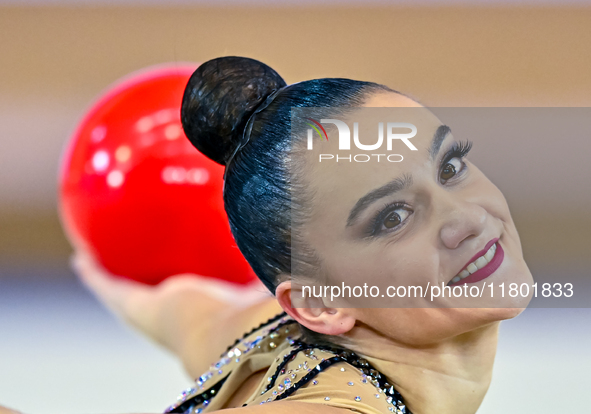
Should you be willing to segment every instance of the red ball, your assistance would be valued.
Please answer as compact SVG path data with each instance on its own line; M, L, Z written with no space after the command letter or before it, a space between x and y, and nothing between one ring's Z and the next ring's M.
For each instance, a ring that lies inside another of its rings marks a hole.
M224 167L210 160L191 145L183 131L180 120L180 107L185 86L196 65L166 65L150 68L126 77L107 90L88 111L76 129L63 155L60 173L60 210L63 226L73 245L85 248L111 273L149 284L156 284L170 276L183 273L193 273L245 284L257 278L234 242L223 205L222 190Z

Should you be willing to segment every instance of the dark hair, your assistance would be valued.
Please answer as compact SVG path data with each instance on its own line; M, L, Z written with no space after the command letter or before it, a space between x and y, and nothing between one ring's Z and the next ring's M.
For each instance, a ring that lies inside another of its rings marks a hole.
M190 78L183 97L181 119L185 133L194 146L208 157L224 166L239 145L247 120L272 91L282 88L269 106L255 116L249 143L239 150L227 167L224 192L224 202L232 233L239 248L257 275L273 294L278 283L277 277L280 273L292 274L291 198L290 193L292 187L288 159L291 146L291 108L360 107L370 93L381 91L397 92L380 84L340 78L327 78L304 81L288 86L278 73L264 63L248 58L231 56L213 59L202 64Z

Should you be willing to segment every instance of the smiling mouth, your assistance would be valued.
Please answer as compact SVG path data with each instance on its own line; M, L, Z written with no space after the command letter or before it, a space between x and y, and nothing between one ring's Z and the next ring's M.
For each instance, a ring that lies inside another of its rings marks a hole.
M466 283L475 283L484 279L491 275L500 265L504 258L504 251L500 244L498 244L498 238L496 238L487 243L487 246L474 257L471 260L447 285L450 286Z

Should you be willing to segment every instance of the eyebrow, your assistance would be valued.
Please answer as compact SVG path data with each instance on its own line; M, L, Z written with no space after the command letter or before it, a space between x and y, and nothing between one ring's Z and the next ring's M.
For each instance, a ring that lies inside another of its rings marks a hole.
M437 129L433 136L429 152L432 161L434 160L439 151L441 146L447 135L451 132L450 128L446 125L440 125Z
M360 198L350 212L347 222L347 227L353 225L358 216L371 204L380 199L391 195L399 191L409 188L412 184L412 175L408 174L403 174L402 176L397 178L378 188L371 191L364 196ZM429 153L431 160L434 160L439 151L444 140L451 131L449 127L445 125L440 125L435 132L429 149Z

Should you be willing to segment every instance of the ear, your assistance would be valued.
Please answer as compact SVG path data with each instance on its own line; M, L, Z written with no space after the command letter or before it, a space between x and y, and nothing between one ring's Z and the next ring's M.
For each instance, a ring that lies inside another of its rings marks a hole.
M290 281L285 281L280 283L276 289L275 295L280 305L287 314L302 325L315 332L328 335L340 335L350 331L355 325L356 319L349 308L336 308L326 307L321 298L315 297L302 297L301 289Z

